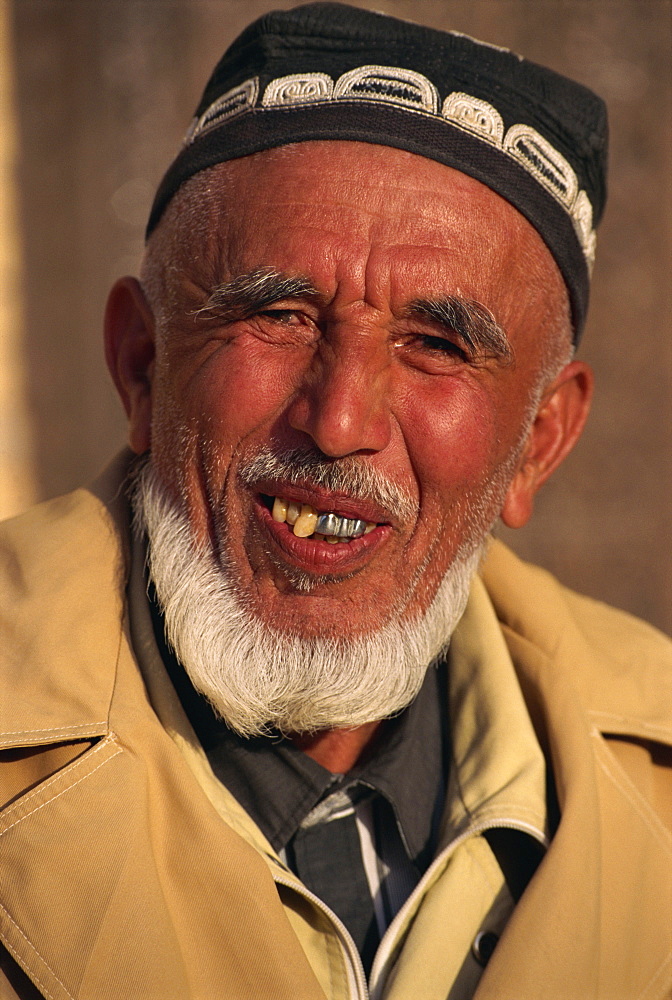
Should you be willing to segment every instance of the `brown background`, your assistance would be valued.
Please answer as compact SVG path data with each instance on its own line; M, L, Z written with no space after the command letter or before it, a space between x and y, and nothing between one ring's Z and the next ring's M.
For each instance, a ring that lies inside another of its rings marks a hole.
M153 190L176 149L210 70L228 42L249 20L275 5L259 0L15 0L9 3L9 48L14 58L14 103L17 114L18 228L23 247L24 359L28 376L25 385L37 496L49 497L77 485L95 473L124 438L124 419L103 365L100 341L101 316L107 290L116 275L135 271L142 246L142 232ZM597 398L589 429L574 455L542 493L532 525L506 537L522 554L546 565L571 586L625 608L672 632L672 571L670 553L672 480L671 213L671 4L663 0L374 0L374 8L439 27L456 29L511 48L594 87L609 103L612 127L610 202L600 235L592 305L582 353L598 372Z

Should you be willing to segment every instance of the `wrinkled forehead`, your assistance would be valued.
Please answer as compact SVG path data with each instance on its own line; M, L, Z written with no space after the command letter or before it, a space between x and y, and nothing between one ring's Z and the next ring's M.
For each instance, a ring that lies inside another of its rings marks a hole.
M528 287L563 285L554 260L535 228L507 201L471 176L418 155L382 146L341 141L318 141L268 150L212 167L189 180L174 199L151 242L162 239L170 249L172 275L186 274L198 287L209 287L259 266L270 266L291 274L304 274L319 285L368 266L388 282L390 291L400 284L405 294L444 290L487 297L498 283L521 298Z
M320 268L320 263L339 271L339 258L374 252L393 269L416 265L418 280L424 271L432 281L438 278L431 270L439 266L447 275L460 269L463 283L471 270L482 275L516 277L522 292L526 277L545 270L557 273L555 262L535 228L507 201L475 179L459 171L413 153L382 146L342 141L318 141L264 151L212 167L188 180L169 207L159 228L189 271L204 271L193 279L200 281L222 280L251 267L270 265L293 271Z

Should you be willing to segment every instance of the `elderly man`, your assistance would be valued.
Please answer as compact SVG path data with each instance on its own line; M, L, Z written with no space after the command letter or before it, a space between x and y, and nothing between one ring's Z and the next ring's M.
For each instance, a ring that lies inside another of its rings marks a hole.
M302 1000L309 998L581 998L663 998L672 988L670 813L670 644L646 625L569 592L487 539L497 518L516 528L530 518L535 493L574 446L588 413L592 384L589 367L571 357L584 320L597 221L603 207L606 126L601 102L580 86L493 46L338 5L319 4L267 15L244 32L216 67L180 153L160 186L152 211L141 280L123 278L111 291L106 320L107 360L128 414L130 448L92 488L49 503L6 526L3 537L6 591L0 789L2 997Z

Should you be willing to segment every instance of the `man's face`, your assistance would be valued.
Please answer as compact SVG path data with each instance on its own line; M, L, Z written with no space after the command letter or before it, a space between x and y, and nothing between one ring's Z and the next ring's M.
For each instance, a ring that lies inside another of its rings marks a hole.
M250 610L274 629L301 635L357 636L379 627L393 614L410 619L425 611L451 562L495 518L514 467L540 368L543 276L551 295L560 295L556 269L538 234L512 207L476 180L413 154L364 144L328 142L270 151L223 165L210 173L210 194L197 220L176 227L179 246L171 263L169 298L157 330L157 358L151 372L151 451L156 468L170 493L182 501L195 536L225 559ZM250 472L250 465L265 449L276 454L297 450L369 467L410 501L398 509L359 495L318 486L309 472L292 482L284 474ZM270 510L274 496L377 526L349 544L297 537L288 523L275 522ZM475 302L482 322L446 320L448 305ZM488 316L507 334L513 360L504 356ZM471 349L467 337L494 339L495 347ZM175 227L175 203L162 226Z

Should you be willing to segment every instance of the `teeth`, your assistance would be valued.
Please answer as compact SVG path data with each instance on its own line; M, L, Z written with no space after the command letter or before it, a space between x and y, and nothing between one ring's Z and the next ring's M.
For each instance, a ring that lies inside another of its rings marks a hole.
M286 519L289 524L294 525L301 513L301 508L299 504L290 500L287 510Z
M293 530L295 536L307 538L314 533L317 517L317 513L311 505L302 505L300 514L294 524Z
M364 520L341 517L333 513L320 514L309 504L300 504L294 501L288 501L280 497L275 497L272 510L272 519L279 523L287 523L293 527L293 533L299 537L313 537L334 544L338 542L349 542L353 539L369 533L378 525L374 522L365 522Z
M284 523L287 519L288 502L277 496L274 501L272 512L273 520L280 523Z

